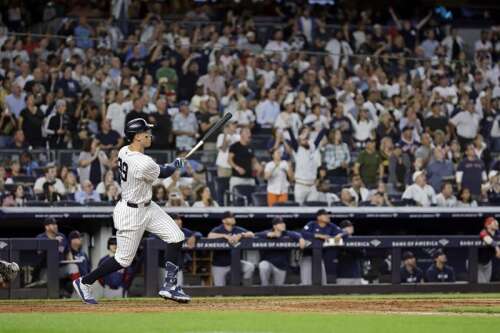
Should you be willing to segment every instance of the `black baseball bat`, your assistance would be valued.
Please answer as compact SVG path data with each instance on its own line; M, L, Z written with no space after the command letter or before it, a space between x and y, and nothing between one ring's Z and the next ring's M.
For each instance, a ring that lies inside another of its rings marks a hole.
M187 159L203 145L208 138L212 136L212 135L226 124L232 116L232 114L228 112L209 129L203 137L188 153L184 158Z

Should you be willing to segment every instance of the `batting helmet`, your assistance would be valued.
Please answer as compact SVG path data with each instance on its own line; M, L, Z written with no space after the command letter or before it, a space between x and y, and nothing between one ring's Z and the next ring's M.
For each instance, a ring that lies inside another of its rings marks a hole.
M131 120L126 124L125 131L125 135L128 140L131 141L133 140L135 134L148 131L150 129L154 127L154 125L147 123L145 119L140 118L136 118L136 119Z

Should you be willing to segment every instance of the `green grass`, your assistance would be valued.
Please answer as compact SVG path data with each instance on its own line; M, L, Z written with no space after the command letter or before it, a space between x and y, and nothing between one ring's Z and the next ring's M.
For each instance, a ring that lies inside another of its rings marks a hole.
M460 307L454 306L452 307L446 307L436 310L439 312L460 313L472 313L493 314L500 314L500 306L462 306Z
M164 332L187 333L288 333L340 332L345 333L356 332L368 333L372 332L395 333L427 333L431 332L448 333L464 333L475 332L488 333L499 332L500 322L500 317L447 316L391 315L367 315L323 314L222 312L178 312L176 313L120 313L116 314L68 313L55 313L41 314L37 313L21 314L0 314L0 332L5 333L92 333L96 332L125 333L139 332L143 333Z

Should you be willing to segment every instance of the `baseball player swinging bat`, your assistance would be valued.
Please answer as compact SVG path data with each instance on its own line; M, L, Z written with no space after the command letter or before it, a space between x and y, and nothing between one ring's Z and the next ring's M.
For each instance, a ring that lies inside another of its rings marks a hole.
M221 119L217 121L217 123L212 126L198 143L188 152L184 158L185 159L187 159L202 146L208 138L221 128L231 119L232 115L232 114L228 112Z

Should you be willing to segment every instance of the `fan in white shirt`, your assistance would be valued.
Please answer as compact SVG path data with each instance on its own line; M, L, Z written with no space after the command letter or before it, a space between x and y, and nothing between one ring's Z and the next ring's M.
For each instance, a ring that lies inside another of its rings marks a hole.
M402 196L402 199L411 199L415 201L419 206L425 207L429 207L433 204L436 204L436 195L434 190L431 185L427 185L425 173L422 171L416 171L413 175L414 184L408 186Z
M274 124L274 128L279 129L283 131L288 128L291 128L294 134L294 135L298 136L298 131L302 125L302 121L299 115L295 111L295 105L293 101L294 100L290 100L285 102L285 110L279 114Z
M314 104L312 108L312 112L306 116L303 122L305 126L306 125L312 126L314 128L319 130L322 128L329 128L329 119L325 116L321 114L321 108L319 104Z
M240 136L237 132L237 120L233 116L228 124L229 125L225 127L224 132L218 135L216 145L218 152L216 160L216 164L218 169L218 177L231 177L231 167L228 162L229 152L229 147L240 140Z
M254 112L247 107L247 101L244 97L240 97L238 101L238 105L236 109L233 113L233 118L239 127L246 127L250 128L250 129L254 127L256 119Z
M281 30L277 30L274 35L274 39L269 41L266 45L265 48L265 52L268 54L278 53L281 57L281 62L285 62L288 56L288 52L290 48L289 44L283 41L283 33Z
M456 104L458 100L456 88L453 86L449 86L448 83L448 78L444 75L440 77L440 84L433 89L433 93L436 93L448 103Z
M441 191L436 197L436 203L438 207L456 207L457 205L457 200L455 196L453 194L453 188L451 183L447 182L446 182L442 184Z
M124 101L124 96L122 91L118 91L116 95L116 99L114 103L110 104L107 109L106 116L111 122L111 128L119 133L123 138L124 134L124 131L126 115L131 110L126 108Z
M281 153L280 149L274 149L272 156L272 160L265 165L264 172L264 177L267 181L268 206L272 206L276 202L288 201L288 193L289 185L288 178L293 179L293 169L290 161L281 160Z

